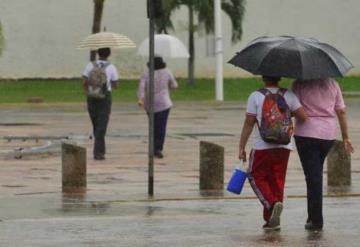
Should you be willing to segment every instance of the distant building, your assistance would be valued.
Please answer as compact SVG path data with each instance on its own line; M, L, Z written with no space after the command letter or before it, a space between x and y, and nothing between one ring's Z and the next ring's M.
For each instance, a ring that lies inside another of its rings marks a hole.
M93 0L0 0L0 21L2 25L2 35L4 39L4 46L0 60L0 78L62 78L79 77L89 58L88 51L76 50L77 43L90 33L92 22ZM257 0L248 0L246 6L246 12L243 25L244 32L242 42L235 44L231 44L231 23L224 13L223 18L224 46L224 72L226 77L250 76L249 74L226 63L233 55L251 40L259 36L268 35L298 35L314 37L333 45L345 54L353 63L355 67L350 73L355 74L360 74L360 51L360 26L359 17L360 1L356 0ZM138 44L148 36L148 21L146 15L146 0L106 0L105 5L103 23L107 30L122 33L128 36ZM200 32L196 34L196 77L213 77L215 72L215 59L213 51L214 46L213 37ZM136 49L113 51L112 61L118 65L122 77L133 77L137 78L144 68L145 59L136 54ZM175 13L175 35L187 45L187 8L182 8ZM187 71L187 61L183 59L176 59L167 62L177 76L186 77Z

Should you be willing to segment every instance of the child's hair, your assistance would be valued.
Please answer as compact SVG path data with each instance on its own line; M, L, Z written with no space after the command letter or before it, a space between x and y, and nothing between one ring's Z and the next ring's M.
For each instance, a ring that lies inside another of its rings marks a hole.
M99 57L103 58L107 58L111 55L111 51L110 48L100 48L100 50L99 48L97 52L99 56Z
M263 74L262 78L264 82L268 82L275 83L279 82L281 79L281 77L268 76L264 75Z

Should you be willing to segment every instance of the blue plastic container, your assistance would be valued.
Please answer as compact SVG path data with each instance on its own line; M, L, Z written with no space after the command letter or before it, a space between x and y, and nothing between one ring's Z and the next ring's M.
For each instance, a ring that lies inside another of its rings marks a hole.
M228 191L236 194L240 194L242 190L244 184L247 177L247 173L237 168L236 168L228 184L227 189Z

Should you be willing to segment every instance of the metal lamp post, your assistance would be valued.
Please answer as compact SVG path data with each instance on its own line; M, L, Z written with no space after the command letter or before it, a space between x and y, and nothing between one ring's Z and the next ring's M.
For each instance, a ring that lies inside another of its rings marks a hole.
M154 100L154 38L155 28L154 17L155 19L154 12L154 0L147 0L148 15L149 21L149 85L147 88L147 93L146 98L148 105L149 126L148 147L149 145L148 156L148 195L153 197L154 193L154 106L153 108Z

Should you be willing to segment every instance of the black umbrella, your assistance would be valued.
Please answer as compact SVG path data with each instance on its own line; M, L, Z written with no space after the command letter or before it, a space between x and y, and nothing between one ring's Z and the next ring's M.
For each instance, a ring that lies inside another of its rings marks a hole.
M350 70L353 66L347 58L335 48L327 44L312 38L307 38L287 36L281 36L277 37L260 37L254 40L232 58L229 63L242 68L256 75L265 75L269 76L297 78L306 80L323 78L344 76L346 72Z

